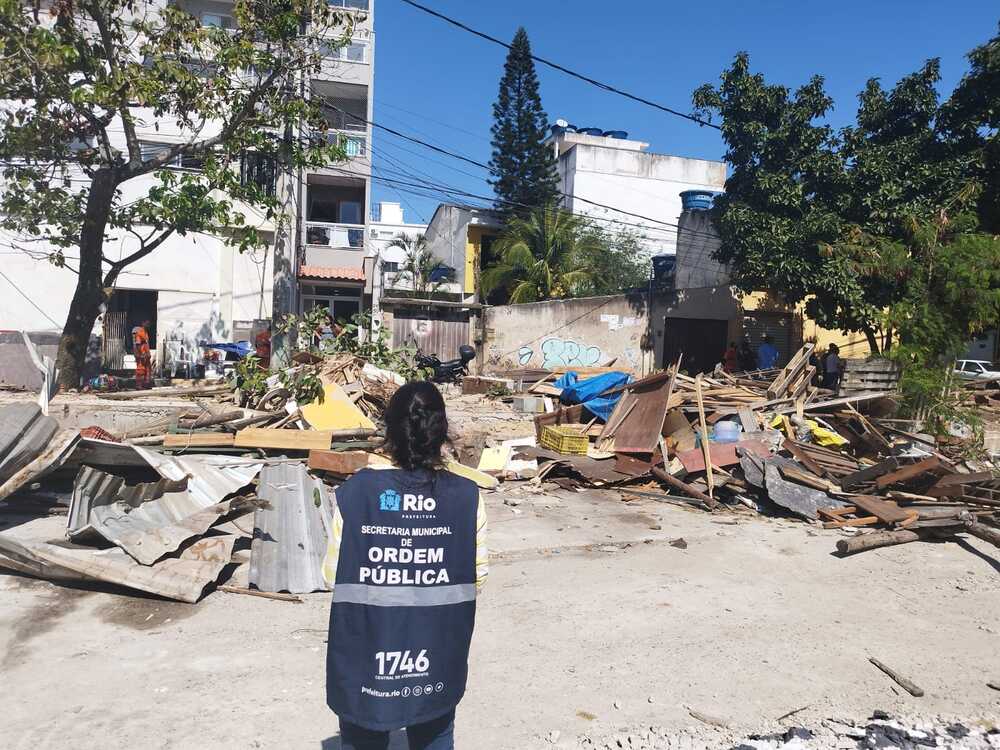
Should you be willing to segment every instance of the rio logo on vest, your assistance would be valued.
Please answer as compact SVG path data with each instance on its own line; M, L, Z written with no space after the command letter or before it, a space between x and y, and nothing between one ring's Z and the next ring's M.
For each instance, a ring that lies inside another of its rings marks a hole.
M436 508L435 498L407 493L402 495L392 489L388 489L379 494L379 507L380 511L403 512L433 512Z

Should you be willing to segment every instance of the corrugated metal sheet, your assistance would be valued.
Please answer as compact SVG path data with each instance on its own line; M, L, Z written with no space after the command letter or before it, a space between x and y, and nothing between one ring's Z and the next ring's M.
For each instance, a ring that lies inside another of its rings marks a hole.
M60 545L43 542L21 542L0 533L0 566L52 580L102 581L190 603L196 602L207 584L217 579L222 570L231 560L235 534L205 537L152 566L141 565L117 547L101 550L69 544Z
M4 499L20 489L62 466L73 453L80 442L80 435L78 430L67 429L59 432L51 439L47 447L30 462L0 486L0 500Z
M196 457L180 456L170 456L136 446L137 453L165 479L178 480L188 479L187 489L203 508L219 502L225 497L238 491L250 483L262 469L264 462L257 462L239 457L219 455L204 455Z
M308 475L305 464L298 462L267 466L261 471L258 487L258 498L268 501L268 507L258 509L255 514L249 577L250 584L263 591L301 593L327 589L321 570L328 539L332 509L328 492L322 482Z
M248 513L253 507L240 497L205 506L187 490L188 481L162 479L156 482L127 486L122 478L90 468L83 468L77 476L69 511L67 536L75 541L97 537L102 538L120 547L139 563L149 565L177 549L187 540L203 534L221 517L243 506Z
M57 421L53 417L44 416L38 404L19 403L6 406L0 409L0 485L5 483L18 472L31 462L48 447L51 440L59 429Z

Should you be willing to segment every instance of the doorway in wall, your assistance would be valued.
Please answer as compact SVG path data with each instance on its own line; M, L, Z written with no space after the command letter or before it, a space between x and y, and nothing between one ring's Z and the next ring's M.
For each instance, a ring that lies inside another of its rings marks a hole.
M107 304L103 320L102 353L102 368L109 370L124 370L124 358L126 354L132 354L132 329L147 320L151 323L148 333L152 347L156 348L156 339L158 292L154 290L115 289Z
M721 362L727 345L728 321L724 320L682 318L666 317L664 328L664 341L663 362L665 366L672 364L682 355L681 369L693 374L712 371L717 363Z

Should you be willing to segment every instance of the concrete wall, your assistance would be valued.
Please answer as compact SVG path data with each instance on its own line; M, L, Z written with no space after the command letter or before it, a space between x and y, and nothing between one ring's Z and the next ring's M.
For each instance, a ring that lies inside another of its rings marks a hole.
M271 316L273 269L271 252L241 254L226 246L216 236L193 233L183 237L172 237L153 253L127 268L118 279L117 289L158 290L156 358L158 364L168 364L171 357L200 358L200 341L231 341L235 321L250 321ZM13 249L3 260L5 278L0 277L0 330L19 330L54 334L61 331L75 289L76 275L68 268L57 268L43 258L46 248L33 243L31 255ZM134 250L126 239L121 239L106 251L111 258ZM18 245L16 237L0 236L0 242L9 247ZM75 267L78 255L71 250L66 253L68 265ZM100 319L94 329L95 337L102 333Z
M574 299L491 307L486 310L485 367L487 371L518 368L548 368L570 366L600 366L616 359L616 364L639 375L648 372L653 364L650 353L644 350L648 323L646 295L636 294Z

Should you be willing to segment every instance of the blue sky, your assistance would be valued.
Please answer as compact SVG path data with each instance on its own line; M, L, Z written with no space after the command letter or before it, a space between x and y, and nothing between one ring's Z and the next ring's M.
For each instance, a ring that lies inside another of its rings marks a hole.
M425 5L506 41L524 24L536 54L683 112L690 111L691 92L704 82L715 82L738 50L749 51L753 68L764 73L769 81L795 87L819 73L837 105L830 121L838 127L853 121L857 95L869 77L878 77L888 86L935 55L943 60L941 90L948 93L967 69L966 52L996 33L1000 4L994 0L966 0L948 5L928 0L842 0L834 4L812 0L722 0L695 2L637 0L631 3L546 0L421 0ZM376 60L374 121L486 163L490 154L491 108L507 50L452 27L397 0L375 0ZM625 130L657 152L713 159L721 159L725 148L717 132L598 89L553 70L538 65L543 105L551 121L561 117L576 125ZM373 145L375 177L413 182L405 173L480 195L491 195L484 171L376 130ZM403 201L407 221L429 220L441 197L421 197L374 182L374 200Z

